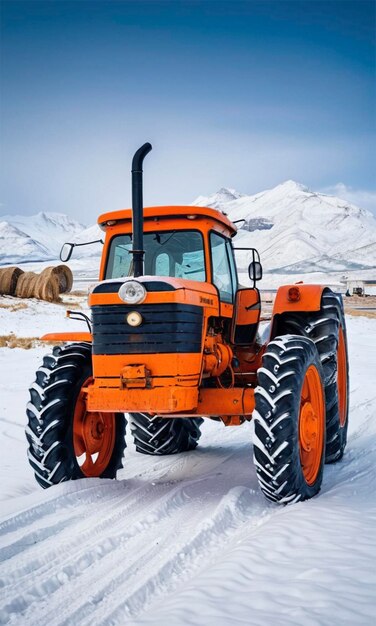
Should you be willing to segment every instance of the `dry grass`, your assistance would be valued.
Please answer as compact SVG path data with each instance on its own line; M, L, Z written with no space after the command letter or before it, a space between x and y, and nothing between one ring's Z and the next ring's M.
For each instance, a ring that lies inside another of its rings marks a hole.
M84 304L85 307L87 302L86 299L72 298L70 297L70 293L68 297L64 294L60 299L59 304L66 308L71 309L81 309Z
M28 349L45 346L45 347L53 345L63 346L67 342L61 342L54 340L49 342L43 341L38 337L19 337L13 334L7 335L0 335L0 348L17 348Z
M23 302L19 302L19 303L6 304L0 303L0 308L8 310L12 312L21 310L26 309L28 308L28 304L27 304Z
M11 348L17 348L30 349L41 345L39 338L35 337L21 338L11 334L5 335L0 336L0 348L4 347Z
M65 301L59 300L61 301L57 304L60 304L68 309L82 309L81 303L74 301Z
M69 292L69 296L82 297L87 297L88 293L87 290L81 290L77 289Z
M363 316L372 319L376 318L376 296L369 296L365 297L355 296L349 297L344 297L344 301L345 313L349 315L358 316ZM371 310L362 310L363 309L369 309Z
M346 308L346 314L353 316L361 316L366 317L370 319L376 319L376 309L371 311L360 310L355 308L354 309L348 308Z

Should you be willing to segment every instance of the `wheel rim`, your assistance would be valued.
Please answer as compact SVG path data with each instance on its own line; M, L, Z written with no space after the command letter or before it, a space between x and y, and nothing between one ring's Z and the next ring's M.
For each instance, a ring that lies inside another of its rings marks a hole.
M337 354L337 363L338 373L337 372L338 387L339 419L341 428L345 425L347 417L347 366L345 342L342 326L340 326L339 331Z
M82 386L77 399L74 413L73 424L73 444L75 455L81 471L85 476L90 477L100 476L107 467L110 461L114 447L115 439L115 413L93 412L86 410L86 396L85 389L93 380L90 376Z
M325 406L323 390L320 375L316 367L312 364L306 371L301 393L299 421L299 436L300 460L303 473L305 480L308 485L313 485L317 478L320 468L323 454L324 444L325 416Z

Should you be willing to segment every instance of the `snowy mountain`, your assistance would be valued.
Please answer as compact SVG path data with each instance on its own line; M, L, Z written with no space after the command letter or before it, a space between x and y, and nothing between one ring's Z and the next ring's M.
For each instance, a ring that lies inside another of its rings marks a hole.
M19 263L25 261L36 261L47 260L51 258L51 252L42 244L31 237L27 234L6 221L1 221L0 217L0 264L8 264Z
M31 216L13 215L5 215L0 217L0 221L6 221L48 249L52 257L57 257L63 243L73 238L85 228L84 225L64 214L42 212Z
M239 230L234 244L243 247L254 247L259 250L265 271L283 274L321 272L338 272L365 269L376 267L376 220L370 212L341 199L312 191L300 184L290 180L272 189L253 195L244 195L231 188L223 188L208 197L200 196L192 203L196 206L209 206L226 213L233 220L245 220L238 225ZM103 238L103 233L96 224L86 228L80 223L65 215L54 213L40 213L34 216L0 216L0 221L6 223L8 231L3 224L0 242L0 264L19 262L23 260L36 260L57 259L62 244L66 241L81 243ZM101 243L92 246L75 248L74 259L101 255ZM249 263L250 252L238 252L239 268L245 269Z
M246 197L242 194L233 189L223 187L217 192L208 197L203 196L199 196L192 204L198 206L204 207L209 206L218 210L222 210L222 207L228 203L243 197Z
M259 250L265 270L284 273L323 271L336 271L356 269L368 269L376 266L376 220L370 212L341 199L312 191L300 184L290 180L272 189L250 196L243 195L233 192L234 199L227 200L223 190L207 198L201 197L193 203L198 206L212 206L226 213L233 220L245 219L235 239L235 244L243 247L252 246ZM250 253L239 253L239 264L245 267Z

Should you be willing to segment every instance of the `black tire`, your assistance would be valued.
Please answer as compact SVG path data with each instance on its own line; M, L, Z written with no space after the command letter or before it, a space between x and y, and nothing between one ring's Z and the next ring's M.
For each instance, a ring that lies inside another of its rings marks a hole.
M314 342L318 351L323 368L326 403L326 444L325 463L332 463L342 459L347 442L348 416L349 405L348 400L349 381L348 376L348 357L346 328L342 297L328 289L323 293L320 311L307 313L286 313L282 315L278 325L278 334L287 333L298 334L309 338ZM339 340L340 329L342 329L346 361L347 397L345 415L341 423L338 387L338 364L337 351Z
M86 477L78 464L73 445L73 416L78 396L84 382L92 375L91 346L86 343L78 343L62 347L54 347L52 354L44 356L43 365L36 371L36 380L30 387L30 401L27 405L28 424L26 428L26 437L29 444L28 459L34 471L37 482L44 488L68 480L74 480ZM117 470L122 467L122 460L125 447L125 433L126 421L123 413L116 413L114 446L108 464L98 477L105 478L115 478Z
M151 416L145 413L130 413L130 426L137 452L145 454L156 455L166 455L189 451L195 449L201 435L200 426L203 422L203 418L164 418L157 415Z
M255 390L255 398L256 406L254 414L255 433L254 440L254 460L260 487L267 499L276 502L287 504L311 498L319 492L322 480L324 461L325 439L325 401L322 380L323 371L317 351L312 341L298 336L287 335L276 338L269 343L263 356L263 365L258 371L258 386ZM320 431L322 444L318 446L317 465L311 479L307 480L303 468L301 456L300 431L301 396L306 373L310 366L314 366L321 409L319 418L322 422Z

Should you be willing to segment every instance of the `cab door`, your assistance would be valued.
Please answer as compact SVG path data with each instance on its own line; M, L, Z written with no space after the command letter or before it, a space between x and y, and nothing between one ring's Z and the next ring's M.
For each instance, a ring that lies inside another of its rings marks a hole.
M217 232L211 230L210 235L211 267L212 271L212 281L218 290L221 303L233 304L237 286L237 278L235 265L230 240Z

